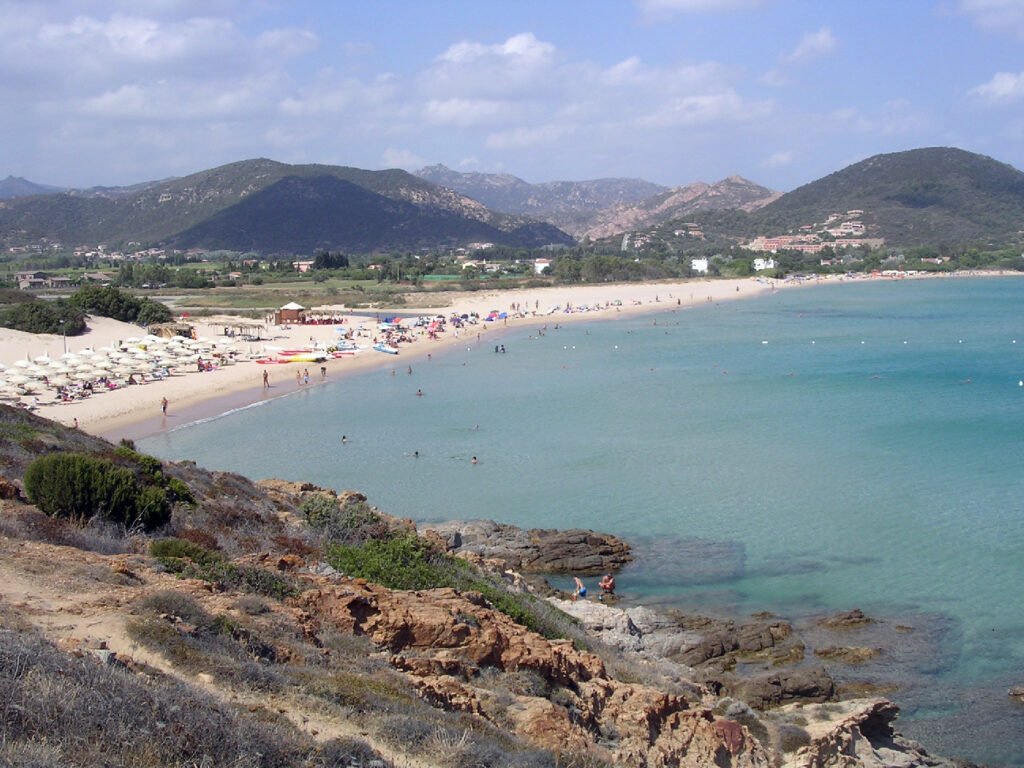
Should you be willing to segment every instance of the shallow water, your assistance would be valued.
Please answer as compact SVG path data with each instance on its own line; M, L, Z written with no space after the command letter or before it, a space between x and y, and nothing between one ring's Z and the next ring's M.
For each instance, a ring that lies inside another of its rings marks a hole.
M913 637L890 638L879 669L900 682L901 729L938 752L1001 765L1024 765L1024 708L1009 701L1005 688L1024 683L1024 515L1024 386L1023 279L988 279L835 285L781 292L751 300L554 329L493 329L427 361L361 375L139 442L140 450L260 477L285 477L363 491L385 512L419 519L488 518L530 527L590 527L630 537L641 556L618 580L628 599L741 615L764 609L795 619L854 607L914 627Z

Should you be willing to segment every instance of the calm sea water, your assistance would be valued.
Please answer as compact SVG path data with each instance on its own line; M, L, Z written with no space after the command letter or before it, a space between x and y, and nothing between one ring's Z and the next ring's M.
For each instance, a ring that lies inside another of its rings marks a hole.
M846 676L898 681L902 730L937 752L1000 765L1024 765L1024 707L1009 700L1005 689L1024 680L1024 279L988 278L844 284L781 292L754 299L556 329L490 329L464 346L413 364L411 376L400 356L392 368L334 382L140 442L140 449L167 458L195 458L201 465L262 477L303 479L339 489L361 489L381 510L418 519L490 518L529 527L591 527L633 539L640 557L618 580L626 598L735 616L766 609L792 619L812 633L811 617L856 607L885 620L882 627L849 643L882 646L880 661Z

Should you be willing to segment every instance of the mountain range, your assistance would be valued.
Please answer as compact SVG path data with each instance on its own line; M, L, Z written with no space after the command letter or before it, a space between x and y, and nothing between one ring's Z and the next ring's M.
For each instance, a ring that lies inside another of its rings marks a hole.
M649 227L670 219L685 218L701 211L728 208L754 210L777 198L780 194L735 175L713 184L698 181L684 186L669 188L638 179L607 178L577 182L560 181L532 184L510 174L465 173L454 171L442 165L433 165L417 171L417 176L453 189L481 202L493 210L528 215L555 225L579 239L608 237L628 230Z
M0 202L0 241L10 244L47 238L67 243L126 243L281 253L310 253L320 248L365 252L400 249L454 247L479 241L518 247L538 247L549 244L573 244L573 238L550 224L492 211L457 192L430 183L401 170L371 171L340 166L283 164L264 158L228 164L181 178L123 188L99 188L35 195Z
M478 242L528 248L615 237L629 231L677 228L681 222L698 222L712 247L735 245L754 235L782 235L825 220L833 213L860 210L866 236L884 238L889 245L945 244L996 247L1019 243L1024 225L1024 173L1009 165L957 148L939 147L876 155L782 195L735 175L710 185L700 182L671 189L633 178L532 184L509 174L461 173L433 165L413 174L398 170L372 171L340 166L286 164L264 159L240 161L184 177L123 187L59 191L9 176L0 186L9 197L0 200L0 245L17 245L48 239L68 244L129 243L305 255L321 249L367 252L462 246Z

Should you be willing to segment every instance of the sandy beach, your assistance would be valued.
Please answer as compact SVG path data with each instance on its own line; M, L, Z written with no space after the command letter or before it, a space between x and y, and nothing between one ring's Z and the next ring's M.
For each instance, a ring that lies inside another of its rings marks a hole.
M375 368L404 368L454 343L484 343L498 331L525 326L599 320L745 298L796 284L759 278L715 280L696 280L666 283L631 283L463 293L430 294L438 306L375 312L334 308L346 313L343 325L319 325L263 326L260 341L236 341L231 346L239 361L202 373L193 365L172 369L172 376L134 386L126 386L68 402L55 401L55 394L43 393L33 400L37 414L70 425L77 421L80 428L116 442L122 438L138 439L269 398L287 395L298 389ZM64 353L115 346L127 339L145 337L145 329L109 319L92 317L85 334L68 338L0 329L0 362L6 365L43 356L58 358ZM474 314L485 317L493 310L509 313L510 317L455 329L451 324L435 339L418 329L415 340L401 345L397 357L370 350L380 317L396 315L404 318L435 315ZM296 349L315 343L324 346L336 343L340 326L363 330L355 340L368 348L353 356L327 360L325 378L318 363L260 364L253 359L281 349ZM225 317L189 318L198 339L224 343ZM309 370L309 384L296 378ZM267 371L270 387L263 387L263 371ZM164 397L168 402L165 415L161 407Z

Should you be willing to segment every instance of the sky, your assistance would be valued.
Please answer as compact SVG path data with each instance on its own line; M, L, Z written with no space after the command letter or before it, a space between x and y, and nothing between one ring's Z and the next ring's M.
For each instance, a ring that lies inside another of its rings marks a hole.
M532 183L628 176L673 186L737 175L785 192L873 155L929 146L957 146L1024 169L1024 0L131 0L0 0L0 178L10 174L40 183L76 187L125 185L187 174L257 156L287 162L414 170L437 162L463 172L511 173Z

